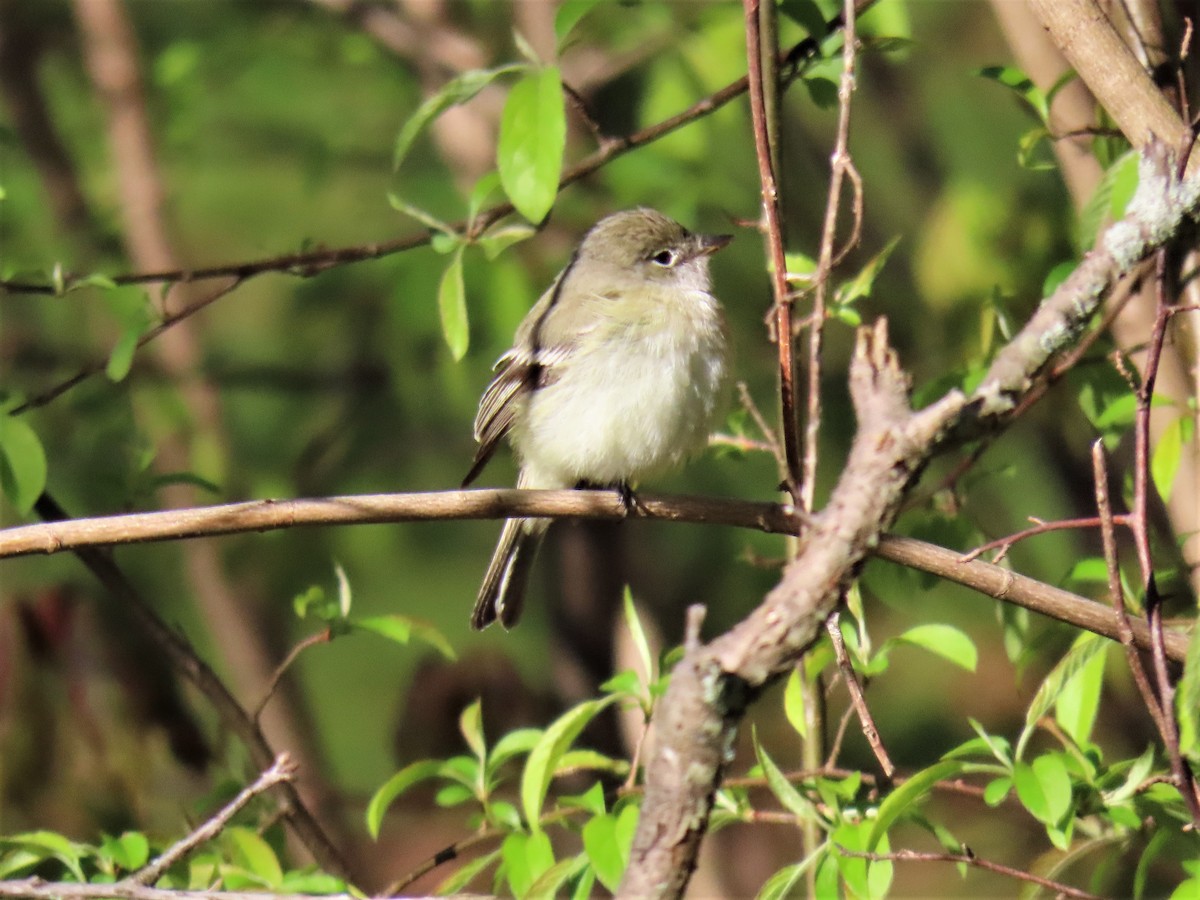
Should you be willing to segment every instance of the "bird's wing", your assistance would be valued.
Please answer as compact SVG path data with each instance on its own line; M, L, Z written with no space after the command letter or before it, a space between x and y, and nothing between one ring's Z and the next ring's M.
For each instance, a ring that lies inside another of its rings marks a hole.
M532 393L553 383L561 371L560 366L571 350L568 344L550 348L543 348L533 352L525 348L514 348L505 353L496 364L497 373L482 396L474 424L474 435L479 445L471 468L463 482L464 487L471 483L482 470L512 426L519 411Z

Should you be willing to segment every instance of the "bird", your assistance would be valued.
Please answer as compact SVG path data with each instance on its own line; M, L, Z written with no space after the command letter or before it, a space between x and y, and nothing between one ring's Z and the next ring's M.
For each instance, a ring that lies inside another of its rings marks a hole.
M694 233L660 212L644 207L612 213L598 221L585 235L570 260L518 326L512 346L494 365L495 375L483 393L473 427L478 448L463 487L473 482L507 436L519 465L518 489L613 487L629 504L636 480L676 467L704 446L719 413L728 377L728 340L722 307L710 288L709 257L729 244L733 235ZM477 595L470 626L479 631L498 620L506 630L517 623L534 558L551 520L541 518L508 518Z

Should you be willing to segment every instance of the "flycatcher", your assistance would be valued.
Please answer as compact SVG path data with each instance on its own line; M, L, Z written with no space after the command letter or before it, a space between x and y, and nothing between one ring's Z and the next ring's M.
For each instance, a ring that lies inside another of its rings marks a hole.
M519 488L554 489L582 486L614 486L627 494L634 480L674 466L705 445L716 415L727 371L727 341L721 308L710 288L708 257L728 244L733 236L694 234L657 211L643 208L615 213L601 220L588 232L569 262L520 324L512 347L495 364L496 375L484 392L473 428L479 447L463 486L472 483L506 435L519 458ZM550 522L546 518L507 519L481 586L471 619L472 628L482 629L497 619L506 629L518 621L534 555Z

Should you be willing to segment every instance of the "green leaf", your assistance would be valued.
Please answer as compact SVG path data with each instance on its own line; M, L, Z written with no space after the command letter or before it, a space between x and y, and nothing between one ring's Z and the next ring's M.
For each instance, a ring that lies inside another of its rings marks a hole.
M538 742L544 733L542 729L530 728L525 728L510 732L502 737L496 744L489 759L489 770L493 770L514 756L529 752Z
M1194 626L1187 648L1183 672L1176 691L1176 709L1179 725L1180 751L1195 764L1200 764L1200 627Z
M990 66L979 69L976 74L1010 88L1018 97L1022 99L1043 124L1048 125L1049 112L1048 103L1044 94L1022 70L1011 66Z
M543 831L532 834L518 833L510 834L504 841L501 848L505 872L514 895L523 898L527 896L535 881L554 865L554 857L548 836Z
M584 702L569 710L547 728L531 751L522 776L521 793L523 811L531 829L536 833L540 833L539 819L545 798L559 761L586 725L606 707L612 703L615 696L602 699Z
M1099 708L1101 691L1103 684L1107 653L1097 652L1070 677L1064 683L1055 704L1055 720L1077 745L1083 746L1089 741ZM1086 639L1082 634L1077 641Z
M1040 755L1032 765L1019 760L1014 768L1013 778L1019 800L1034 817L1048 826L1056 826L1063 820L1070 808L1072 793L1070 778L1061 754L1056 752Z
M890 256L900 241L900 237L896 236L891 239L880 252L875 255L855 276L852 280L841 286L837 292L836 303L841 306L846 306L861 298L870 296L875 281Z
M611 892L615 893L625 869L625 865L616 836L617 821L614 816L604 814L595 816L586 823L582 830L582 841L586 855L601 883Z
M555 15L554 26L557 46L561 51L571 32L582 19L604 0L565 0L558 8Z
M977 663L977 651L971 639L958 628L944 624L927 624L911 628L892 640L899 643L906 643L924 648L971 672L975 671Z
M642 665L642 669L646 684L655 678L655 674L652 655L645 632L637 613L632 596L631 590L626 585L623 596L623 605L626 624Z
M78 844L59 834L48 830L38 830L0 838L0 846L9 846L23 850L36 856L38 861L50 858L56 859L66 867L76 881L86 882L82 867L82 860L91 853L84 845ZM23 858L23 854L17 853L18 857Z
M627 775L629 770L629 762L623 759L616 759L594 750L586 749L568 750L560 759L554 773L556 777L583 771L605 772L621 777Z
M963 770L965 763L955 760L943 760L913 775L886 797L880 805L867 842L866 851L873 852L892 824L905 812L925 797L936 783L956 775Z
M1153 766L1155 755L1155 748L1151 746L1130 765L1124 781L1120 786L1103 794L1105 804L1109 806L1117 806L1133 797L1149 774Z
M586 868L587 864L586 857L582 854L575 857L566 858L553 864L540 875L530 887L525 896L525 900L554 900L559 894L559 890L563 884Z
M1017 744L1016 757L1020 758L1023 754L1023 750L1039 719L1055 704L1065 685L1088 663L1092 656L1105 649L1106 641L1098 636L1090 633L1084 633L1078 638L1073 646L1044 679L1033 699L1026 714L1025 725Z
M457 871L438 885L434 893L439 896L452 895L462 893L469 883L480 873L495 863L501 856L502 851L498 849L490 853L485 854L460 866Z
M492 69L467 71L448 82L438 92L423 102L413 115L406 121L397 138L393 153L393 168L398 170L408 154L415 139L430 123L448 109L467 102L498 77L522 69L519 65L510 64Z
M477 758L482 762L486 762L487 750L482 728L481 700L477 699L463 710L459 718L459 729L468 745Z
M149 858L149 842L145 835L139 832L126 831L118 837L105 835L101 845L101 852L122 869L128 872L132 872L145 866Z
M388 192L387 197L388 201L392 208L419 221L434 233L433 237L440 235L451 240L455 244L461 243L461 236L454 230L452 226L434 216L430 213L406 201L394 192ZM444 253L449 251L442 245L443 249L439 251Z
M786 718L793 728L802 739L807 738L807 723L805 711L805 704L804 689L800 677L799 668L793 668L786 682L784 696L784 709Z
M993 780L985 787L983 797L986 804L992 807L998 806L1008 795L1012 788L1013 783L1010 777L1004 776Z
M806 861L786 866L778 870L767 879L760 888L755 900L782 900L794 896L793 889L810 866L815 857L811 856Z
M480 245L487 260L493 261L499 257L507 248L527 239L536 233L536 229L527 223L517 222L489 232L479 237L476 242Z
M435 628L427 623L397 614L349 619L346 624L352 629L372 633L406 646L412 638L417 638L437 650L446 658L452 660L456 659L455 651L443 635Z
M366 823L368 831L374 840L378 838L383 817L391 803L411 787L419 782L440 776L443 766L442 761L432 759L415 762L405 767L391 777L371 796L366 812Z
M226 828L222 835L222 839L229 849L231 857L235 864L245 869L269 887L277 887L283 879L282 868L272 848L256 831L245 827L233 825Z
M1164 502L1170 499L1174 486L1176 477L1182 458L1183 447L1191 442L1194 430L1194 420L1188 415L1183 415L1168 424L1160 434L1152 456L1151 465L1151 472L1154 484Z
M44 449L34 430L24 421L12 416L0 415L0 485L4 494L20 514L28 513L45 488L48 470Z
M779 11L795 22L807 32L809 36L819 41L827 35L828 28L824 17L814 0L782 0L779 4Z
M540 223L550 211L556 197L565 143L566 123L559 69L546 67L539 70L531 70L512 87L503 112L498 142L497 159L501 182L507 195L519 212L533 223Z
M465 289L463 277L463 256L461 248L454 254L441 279L438 292L438 308L444 336L454 359L458 362L465 356L469 342L468 316L465 298Z
M768 787L784 807L800 820L815 820L816 816L813 806L788 780L758 741L757 734L753 732L752 740L758 761L767 779Z
M144 331L144 326L138 326L128 327L124 330L111 351L107 360L105 369L106 377L114 383L119 383L127 376L131 368L138 343Z

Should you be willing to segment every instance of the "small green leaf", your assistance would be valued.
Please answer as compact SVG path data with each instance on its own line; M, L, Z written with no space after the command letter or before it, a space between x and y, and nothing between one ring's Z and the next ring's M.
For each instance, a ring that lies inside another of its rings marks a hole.
M419 761L406 766L386 781L371 797L366 812L366 823L368 831L373 839L378 839L383 817L391 803L412 786L422 781L436 777L442 772L443 761L432 759Z
M1124 782L1114 790L1103 793L1105 804L1109 806L1116 806L1133 797L1149 774L1153 766L1155 754L1155 748L1151 745L1140 757L1134 760L1127 773Z
M793 668L786 682L784 696L784 709L787 720L802 739L807 738L807 726L804 691L798 668Z
M112 383L119 383L127 376L131 368L138 343L144 331L143 326L135 326L124 329L109 355L105 369L106 376Z
M1023 756L1023 750L1039 719L1055 704L1065 685L1078 671L1084 667L1095 654L1104 650L1107 642L1098 636L1090 633L1085 633L1080 635L1071 649L1047 675L1040 686L1027 711L1025 725L1016 747L1016 758Z
M974 644L968 636L958 628L943 624L927 624L911 628L893 640L922 647L969 671L975 672L977 662L977 651Z
M477 758L482 762L486 761L487 751L482 726L481 700L477 699L462 711L459 718L459 729L468 745Z
M251 829L237 825L226 828L222 835L222 839L230 849L230 854L235 864L241 866L258 879L267 887L277 887L283 879L282 867L272 848L258 833Z
M552 66L530 71L512 87L503 112L497 150L498 169L504 190L518 211L533 223L540 223L550 211L556 197L565 144L566 128L565 112L559 70Z
M440 234L458 243L462 242L461 238L451 226L421 208L409 203L393 191L386 194L391 207L420 222L436 235Z
M1013 777L1019 800L1033 816L1048 826L1056 826L1063 820L1070 808L1072 793L1070 778L1061 755L1057 752L1040 755L1031 765L1020 760L1014 767Z
M1103 652L1097 652L1068 679L1064 682L1055 704L1055 720L1076 744L1082 746L1089 741L1099 708L1107 655Z
M1182 458L1183 447L1191 442L1194 429L1194 419L1189 415L1183 415L1168 424L1160 434L1152 456L1151 465L1151 473L1155 487L1164 501L1169 500L1173 491L1175 480Z
M836 303L841 306L849 305L858 299L870 296L875 280L900 241L900 237L896 236L891 239L882 250L878 253L856 274L854 278L839 288L836 297Z
M985 787L983 797L986 804L992 807L998 806L1008 795L1012 788L1013 783L1011 778L1004 776L993 780Z
M589 13L604 0L565 0L558 8L555 15L554 28L557 45L561 50L576 25Z
M1011 66L988 66L977 71L978 75L1008 87L1027 104L1043 124L1048 124L1049 108L1045 95L1022 70Z
M489 232L479 237L477 242L483 250L485 257L490 261L495 261L507 248L527 239L536 233L536 229L527 223L517 222Z
M465 298L465 288L463 278L463 256L461 248L454 254L441 279L438 292L438 308L444 336L454 359L458 361L464 357L468 348L469 340L468 316Z
M633 601L631 590L626 585L623 596L623 605L626 624L642 665L643 674L647 683L655 678L652 656L647 638Z
M412 116L406 121L397 138L393 153L393 168L398 169L408 154L415 139L430 123L448 109L467 102L498 77L519 70L520 66L510 64L493 69L468 71L447 82L436 94L424 101Z
M753 743L758 761L766 777L769 788L783 806L800 820L815 820L816 816L813 806L787 779L758 741L757 734L753 733Z
M139 832L126 831L118 837L105 835L101 845L101 852L122 869L128 872L132 872L144 866L149 858L149 843L145 835Z
M489 759L489 771L493 771L509 759L521 754L528 753L537 743L544 732L540 729L532 728L523 728L508 733L498 741L493 749Z
M0 415L0 485L4 494L20 514L29 512L45 488L48 471L46 456L41 443L35 432L25 421L12 416Z
M552 900L559 896L559 890L564 883L585 869L587 865L586 857L581 854L574 857L570 857L556 862L539 875L524 896L524 900Z
M1187 648L1183 670L1176 692L1176 710L1178 714L1180 751L1196 766L1200 761L1200 627L1194 626Z
M808 35L818 41L822 40L827 34L828 28L824 17L814 0L782 0L779 4L779 11L791 19L808 33Z
M522 776L521 793L523 810L530 827L536 834L541 832L539 821L545 797L559 761L586 725L606 707L612 703L615 696L602 699L584 702L567 711L547 728L531 751Z
M352 593L348 578L343 568L340 564L335 562L334 567L335 574L338 590L338 608L341 618L346 618L349 614L352 602Z
M582 840L585 852L601 883L611 892L615 893L625 869L625 864L616 840L616 820L612 815L605 814L594 817L585 824L582 830Z
M963 770L965 763L955 760L943 760L913 775L886 797L880 805L867 842L867 851L872 852L894 822L907 810L926 796L936 783L956 775Z
M347 620L347 625L352 629L370 632L406 646L412 638L417 638L437 650L446 658L452 660L456 659L455 651L443 635L432 625L397 614L359 618Z

